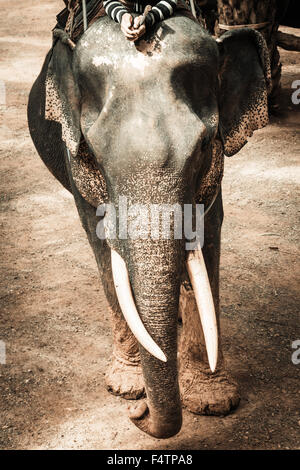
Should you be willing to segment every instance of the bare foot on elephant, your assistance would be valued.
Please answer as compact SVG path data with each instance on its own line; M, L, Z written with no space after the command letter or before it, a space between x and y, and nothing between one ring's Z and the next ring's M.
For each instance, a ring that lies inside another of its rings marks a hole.
M134 364L126 363L115 358L112 363L106 372L105 379L107 390L114 395L117 395L129 400L133 400L138 399L145 396L145 392L144 381L142 371L140 364Z
M182 401L183 405L190 411L196 414L223 416L229 413L239 405L240 397L237 384L225 371L217 371L213 374L208 372L206 373L195 368L194 369L181 367L180 385Z

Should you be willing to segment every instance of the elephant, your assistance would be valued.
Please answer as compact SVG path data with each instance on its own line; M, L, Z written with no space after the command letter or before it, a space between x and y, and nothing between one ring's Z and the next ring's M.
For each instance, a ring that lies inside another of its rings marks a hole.
M268 124L267 101L271 82L269 57L265 42L259 32L249 29L232 30L216 40L197 22L179 13L155 25L137 42L126 41L117 24L106 16L99 18L82 34L73 51L66 42L55 41L31 90L28 105L29 130L37 152L52 174L73 195L80 219L94 253L109 306L113 339L113 357L105 378L106 387L111 393L135 401L129 408L129 418L139 429L156 438L168 438L177 434L182 427L182 407L196 414L225 415L238 406L240 397L238 385L225 368L220 335L219 274L221 229L223 217L221 182L223 174L224 157L236 154L245 144L254 131ZM148 207L162 204L194 207L204 204L204 239L201 247L187 250L184 238L169 238L145 236L133 237L111 236L106 222L110 208L115 207L117 222L120 218L120 197L125 197L130 207L138 204ZM98 237L97 228L102 220L108 236ZM106 212L96 211L100 207L106 208Z

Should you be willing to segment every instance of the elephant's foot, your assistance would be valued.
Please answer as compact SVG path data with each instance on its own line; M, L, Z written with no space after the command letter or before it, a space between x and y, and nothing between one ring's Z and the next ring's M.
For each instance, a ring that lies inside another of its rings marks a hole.
M220 370L213 373L206 373L198 368L186 367L182 366L181 371L180 385L182 401L183 405L190 411L196 414L223 416L229 413L239 405L240 397L237 384L224 370Z
M108 391L113 394L129 400L135 400L145 396L145 392L144 381L141 367L139 363L131 363L127 361L125 362L116 358L115 357L112 363L106 373L105 378L106 386Z

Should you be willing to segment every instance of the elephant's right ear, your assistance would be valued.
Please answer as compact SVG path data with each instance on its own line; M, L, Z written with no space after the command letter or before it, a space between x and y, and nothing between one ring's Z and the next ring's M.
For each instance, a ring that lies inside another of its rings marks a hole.
M219 78L220 87L219 92L219 110L220 122L219 127L225 154L231 156L237 153L247 142L248 137L251 137L254 131L263 127L268 123L268 94L271 88L271 78L269 54L266 43L262 35L254 30L245 28L227 32L218 39L220 61Z
M46 92L45 115L46 119L55 121L61 124L62 128L62 139L74 157L77 154L81 136L80 121L80 91L76 80L74 76L73 65L73 53L68 46L58 41L53 49L52 57L49 64L46 80Z

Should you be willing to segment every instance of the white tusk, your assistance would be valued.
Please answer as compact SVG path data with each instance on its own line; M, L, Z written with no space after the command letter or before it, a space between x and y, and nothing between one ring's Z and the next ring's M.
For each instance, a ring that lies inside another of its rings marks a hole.
M209 364L211 371L214 372L216 368L218 355L218 331L214 303L210 285L204 260L200 245L196 250L190 253L187 260L187 269L193 289L200 317L205 340Z
M158 359L167 363L167 359L165 355L159 347L150 336L142 322L138 313L132 294L129 276L126 265L123 259L115 250L111 250L111 261L113 278L116 292L120 307L130 329L137 340L148 352Z

